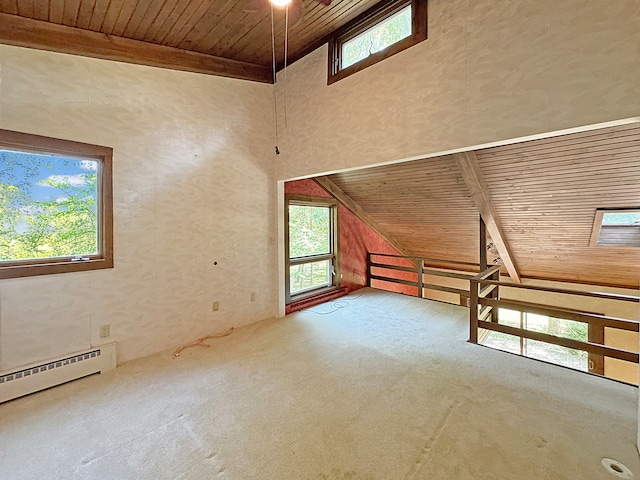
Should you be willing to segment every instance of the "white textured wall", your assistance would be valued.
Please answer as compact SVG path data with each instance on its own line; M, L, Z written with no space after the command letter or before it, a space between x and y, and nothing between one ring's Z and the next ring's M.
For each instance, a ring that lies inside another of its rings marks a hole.
M0 46L0 128L9 129L113 147L115 240L115 269L0 281L0 335L2 369L7 369L101 343L97 333L100 324L111 324L111 341L117 341L119 363L193 340L199 336L270 317L275 314L276 294L274 289L275 247L272 232L275 190L272 180L272 127L271 120L273 86L243 81L150 68L5 46ZM220 312L212 312L212 300L220 301ZM250 302L250 291L257 292L256 302Z
M330 86L326 86L326 45L293 65L287 71L287 128L281 111L278 180L371 164L619 119L640 115L640 2L636 0L560 0L429 0L429 37L426 41ZM281 106L285 90L284 75L280 74L277 88Z

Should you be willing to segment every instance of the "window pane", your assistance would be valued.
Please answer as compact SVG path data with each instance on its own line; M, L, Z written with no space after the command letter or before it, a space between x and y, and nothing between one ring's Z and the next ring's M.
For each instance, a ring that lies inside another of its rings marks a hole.
M586 323L563 319L561 319L528 313L525 313L525 328L529 330L545 333L556 336L574 339L581 341L588 341L588 326Z
M289 205L289 228L290 258L294 258L320 254L326 254L331 253L331 248L330 235L331 231L330 220L330 207L324 207L293 205Z
M405 8L381 22L372 28L366 31L343 44L341 55L342 63L341 68L346 68L366 58L372 54L380 51L412 34L412 13L411 4Z
M581 351L524 338L522 355L584 371L588 371L588 353ZM586 323L529 313L522 313L523 317L524 328L528 330L588 342L588 327ZM515 336L507 335L500 332L491 332L483 344L490 347L514 353L520 353L520 338ZM499 309L499 323L516 327L520 326L520 312L506 309Z
M640 225L640 212L606 212L603 214L602 225Z
M484 345L500 350L513 353L520 354L520 338L512 335L501 333L503 332L491 332L483 343Z
M291 295L305 291L325 286L332 285L332 269L330 260L306 263L293 266L290 267L290 291Z
M526 357L534 358L556 364L565 366L579 370L588 371L588 354L583 351L571 349L565 347L553 345L529 339L525 339L524 344L524 353Z
M98 253L98 219L97 210L99 161L87 160L4 150L0 150L0 261L94 255Z
M529 330L534 331L553 334L557 335L557 325L554 321L550 326L549 317L530 313L524 313L524 328Z
M521 328L521 312L513 310L506 309L500 307L498 315L499 323L517 328Z

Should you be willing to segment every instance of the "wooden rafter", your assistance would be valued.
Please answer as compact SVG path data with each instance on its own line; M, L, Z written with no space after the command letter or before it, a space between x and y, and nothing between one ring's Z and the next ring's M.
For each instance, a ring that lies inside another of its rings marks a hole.
M593 247L597 246L600 233L604 216L604 210L596 210L594 218L594 222L591 235L590 237L589 246Z
M271 69L263 66L166 46L96 32L3 13L0 13L0 44L4 44L123 62L242 79L268 83L273 82Z
M386 241L391 246L404 256L412 256L412 253L407 250L400 242L382 227L356 202L331 180L327 176L313 177L314 181L332 195L344 206Z
M479 167L475 152L472 151L455 154L453 156L475 204L479 211L493 242L497 249L511 279L516 283L520 283L520 275L512 254L504 234L497 215L493 205L490 193Z

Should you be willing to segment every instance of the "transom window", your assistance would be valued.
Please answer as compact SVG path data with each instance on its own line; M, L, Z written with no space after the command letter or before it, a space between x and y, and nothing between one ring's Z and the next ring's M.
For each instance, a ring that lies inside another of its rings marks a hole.
M590 246L632 247L640 247L640 208L632 208L608 209L600 209L596 210L594 218L594 223L590 240Z
M427 0L396 0L391 2L383 2L363 14L334 33L329 42L329 69L328 84L346 77L416 44L427 38Z
M353 38L341 44L341 67L344 69L366 58L411 35L411 4L408 4L399 11L367 30Z
M306 197L290 195L287 199L287 265L288 275L286 283L287 289L287 303L299 298L312 295L334 287L337 283L337 272L338 268L337 255L337 203L332 199Z
M111 164L112 149L108 148L3 130L0 130L0 278L8 278L113 267L112 243Z

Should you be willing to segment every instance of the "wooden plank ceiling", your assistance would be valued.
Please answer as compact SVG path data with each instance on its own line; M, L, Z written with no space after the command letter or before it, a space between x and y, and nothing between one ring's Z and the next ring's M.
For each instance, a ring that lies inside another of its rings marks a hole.
M471 262L479 262L479 214L469 194L461 174L452 156L446 156L386 166L370 168L331 175L328 177L357 203L383 228L401 243L411 254L422 257Z
M625 286L638 287L640 276L640 248L588 247L597 208L619 208L640 206L640 124L603 129L477 151L478 162L488 185L505 233L523 275L526 276Z
M0 0L0 43L46 49L103 58L110 58L103 52L107 47L99 42L107 38L125 39L143 43L139 45L130 43L124 47L140 55L142 64L151 64L144 51L144 45L165 46L167 55L178 55L180 51L195 52L206 57L194 57L206 67L209 58L211 73L232 76L247 77L246 71L237 73L223 61L227 69L222 72L215 68L215 59L224 59L264 68L259 73L251 72L254 80L269 81L272 62L270 0ZM322 44L330 33L377 3L377 0L333 0L329 7L314 0L294 0L290 17L288 56L290 62L303 56ZM277 59L280 67L284 60L285 9L274 8ZM78 35L77 29L110 36ZM49 36L49 48L44 44ZM132 57L121 60L133 62Z
M640 123L628 125L554 137L476 151L478 165L488 189L493 206L522 277L639 288L640 276L640 247L589 247L596 208L640 207ZM388 166L369 168L328 176L335 183L411 253L418 256L478 262L478 212L457 165L450 155Z

